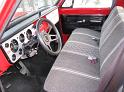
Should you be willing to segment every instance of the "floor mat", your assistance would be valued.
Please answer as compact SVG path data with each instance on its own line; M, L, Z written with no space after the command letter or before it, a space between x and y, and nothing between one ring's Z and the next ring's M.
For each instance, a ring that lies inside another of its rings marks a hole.
M56 57L48 55L50 54L45 53L43 49L41 47L38 51L38 55L35 56L31 58L27 59L23 61L24 63L27 67L33 76L34 75L40 76L47 77L48 74L56 58Z

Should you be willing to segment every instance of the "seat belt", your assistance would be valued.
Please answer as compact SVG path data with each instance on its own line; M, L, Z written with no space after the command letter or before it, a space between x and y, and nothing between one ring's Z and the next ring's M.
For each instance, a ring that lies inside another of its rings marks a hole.
M0 88L2 92L5 92L1 79L0 80Z
M117 52L118 52L118 56L116 57L115 58L113 62L106 73L105 74L101 79L101 81L98 89L97 92L117 92L118 88L124 83L124 40L120 45Z

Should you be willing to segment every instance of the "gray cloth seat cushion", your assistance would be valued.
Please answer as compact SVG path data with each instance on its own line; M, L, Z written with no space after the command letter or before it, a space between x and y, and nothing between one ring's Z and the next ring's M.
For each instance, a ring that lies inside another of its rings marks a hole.
M87 56L80 55L72 53L65 52L61 52L57 59L58 62L56 62L55 61L54 66L59 67L61 67L69 69L83 73L88 75L96 77L100 77L100 62L96 61L96 62L91 61L93 60L89 60Z
M72 34L83 34L88 36L97 37L95 38L100 38L100 32L94 31L90 29L84 28L78 28L72 32L74 33Z
M85 28L78 28L74 30L71 35L69 39L69 41L83 42L84 43L97 47L99 46L100 32L92 30Z
M60 68L60 72L58 67L58 70L57 67L53 67L50 72L49 75L50 75L45 82L45 84L44 89L49 91L52 92L96 92L97 89L99 84L99 79L94 79L88 78L84 76L82 76L84 75L80 73L75 71L69 70L65 71L61 69ZM60 75L58 76L55 75Z
M61 52L57 58L56 61L58 61L54 63L54 65L51 70L45 82L44 90L50 90L50 92L82 92L83 89L83 92L95 92L98 87L99 83L100 75L100 68L99 55L99 51L98 46L96 47L92 45L81 42L75 42L68 40L68 41L63 48ZM88 58L96 58L95 60L91 60ZM60 85L57 84L60 83ZM87 88L90 87L90 89ZM55 76L58 75L60 76ZM72 86L70 85L73 84ZM69 77L69 81L68 79ZM52 87L51 85L52 83ZM64 85L65 84L67 85ZM68 88L69 87L71 88Z
M68 43L66 43L61 52L66 51L64 52L72 53L80 55L87 56L87 57L90 56L94 57L99 58L99 48L91 45L90 44L82 43L84 42L78 43L80 42L75 42L68 40Z

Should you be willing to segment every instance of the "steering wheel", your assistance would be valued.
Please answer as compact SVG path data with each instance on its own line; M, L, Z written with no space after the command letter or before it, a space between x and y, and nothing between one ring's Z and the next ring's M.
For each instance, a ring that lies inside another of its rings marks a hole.
M37 37L41 45L44 49L44 50L50 54L51 55L58 55L61 50L62 46L62 42L60 34L58 30L54 24L49 20L47 19L42 18L40 19L39 19L36 25L36 29L37 31L36 30ZM46 30L42 30L40 29L43 24L43 22L46 22L48 25L48 29ZM55 43L57 43L57 45L56 50L53 50L53 45L50 44L54 42Z

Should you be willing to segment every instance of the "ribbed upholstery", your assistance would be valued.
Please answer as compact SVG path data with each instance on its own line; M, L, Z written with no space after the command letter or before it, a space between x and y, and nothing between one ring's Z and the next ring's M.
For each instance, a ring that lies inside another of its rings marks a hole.
M66 71L59 69L53 67L51 70L50 74L49 72L49 77L47 79L45 83L44 89L45 89L49 92L95 92L97 89L99 84L99 80L95 80L85 77L79 73L74 72L76 73L71 72L73 73L68 73L68 71ZM60 70L62 71L59 71Z
M107 71L111 65L113 61L114 59L115 61L115 59L118 54L118 49L121 44L124 43L124 36L123 39L122 39L118 42L117 43L114 47L112 51L108 54L105 60L101 63L100 70L100 76L103 77L103 76Z
M75 30L74 31L72 34L82 34L93 37L98 38L100 38L100 33L96 31L91 30L86 28L78 28Z
M103 43L102 41L102 46L100 48L101 58L101 62L102 60L103 62L106 57L110 52L110 50L111 52L113 48L117 43L117 41L118 43L123 36L124 32L123 28L124 28L123 24L124 14L123 12L123 14L119 14L116 18L119 18L117 19L119 20L115 21L114 25L115 24L107 35L104 39ZM101 39L100 40L101 42ZM110 43L111 42L113 43Z
M118 24L118 21L119 23L121 19L120 15L122 15L123 17L124 12L120 12L120 13L116 15L108 25L108 28L107 26L103 33L101 33L100 44L100 49L106 40L109 34L112 34L110 33L114 31L112 30L116 30L115 29Z
M62 51L68 51L69 52L82 54L86 56L90 56L99 57L99 49L97 47L87 44L73 41L68 41L68 43L64 46Z
M117 54L117 50L122 42L124 41L124 12L123 8L119 7L115 7L117 8L114 8L108 18L104 24L102 28L102 31L101 35L100 33L89 29L79 28L74 30L67 42L64 46L62 50L56 60L45 82L44 89L49 92L96 92L98 88L100 81L101 77L104 75L111 65L113 60L114 60L118 53ZM98 42L98 41L100 41L100 47Z
M78 34L75 33L70 34L73 36L70 36L69 41L74 41L86 43L94 46L97 47L99 46L99 39L101 38L94 36L92 36L79 33L81 34L76 33ZM96 33L98 33L97 31ZM99 33L98 35L100 35ZM74 32L75 32L75 31L74 30Z
M85 73L91 75L95 77L99 77L100 73L99 69L100 71L100 62L96 62L95 64L89 60L88 61L88 57L86 56L81 55L73 53L65 52L62 51L59 56L59 58L57 58L57 61L59 62L55 62L54 66L62 67L67 68L78 71L82 73Z
M104 23L101 30L104 30L108 27L110 26L108 26L116 15L122 12L123 12L123 7L117 6L111 11L111 12L107 19ZM103 32L104 31L101 31L101 35Z
M114 51L113 53L113 49L117 46L119 42L124 36L124 14L119 17L123 18L118 22L116 23L119 25L115 25L115 29L111 32L111 34L106 37L106 40L102 47L100 49L100 55L101 67L102 71L104 71L105 72L109 67L111 64L110 62L112 62L112 60L109 60L107 59L109 55L109 58L114 59L110 57L112 56L111 55L115 53ZM103 64L106 63L107 62L107 64ZM102 67L106 66L105 67L105 68ZM106 67L107 65L108 67L108 68Z

